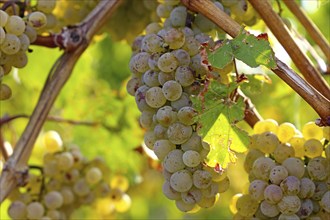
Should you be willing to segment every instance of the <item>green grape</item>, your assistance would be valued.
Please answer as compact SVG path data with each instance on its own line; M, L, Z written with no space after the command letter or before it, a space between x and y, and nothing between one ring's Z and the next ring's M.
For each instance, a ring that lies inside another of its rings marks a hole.
M120 175L116 175L112 177L111 180L110 184L111 188L117 188L124 192L126 192L128 190L129 186L129 181L126 176Z
M311 215L313 211L313 204L312 200L308 199L304 200L301 201L301 206L299 210L296 214L300 219L305 219Z
M153 132L154 132L155 137L158 139L165 139L169 138L167 136L167 127L160 125L162 124L157 124L154 128Z
M50 130L43 134L43 139L45 147L47 152L53 153L59 151L61 151L63 147L63 142L60 136L57 131Z
M0 27L4 27L6 24L8 20L9 16L10 15L6 14L8 13L2 10L0 10Z
M8 33L7 33L1 45L1 51L9 55L12 55L16 53L20 50L21 44L19 39L16 35Z
M314 181L315 186L315 190L314 193L311 198L314 200L319 201L321 200L323 196L328 190L327 184L324 182L322 182Z
M145 52L141 52L136 54L131 58L130 64L129 62L130 68L142 73L146 72L149 68L148 61L150 57L151 56L147 53Z
M157 140L154 145L154 152L160 161L163 161L166 156L167 155L168 155L170 151L174 150L176 147L175 145L168 140Z
M288 158L282 162L282 166L283 166L287 169L288 173L290 176L294 176L298 178L298 179L302 178L305 172L305 169L304 164L302 160L298 158L291 157L289 158Z
M213 207L216 202L217 198L217 196L212 196L214 197L208 197L210 198L204 197L201 199L202 200L197 203L199 207L200 206L202 208L209 208Z
M5 31L4 31L3 27L0 27L0 45L4 42L6 35Z
M169 141L170 141L174 144L182 144L187 141L188 141L192 134L192 130L191 126L186 126L179 122L175 122L168 127L167 133Z
M154 146L154 145L156 141L157 140L155 135L153 131L147 131L144 136L144 142L145 144L149 149L153 150Z
M19 40L20 40L21 46L20 50L25 52L26 51L27 51L30 44L30 40L28 36L25 34L20 34L22 35L18 36Z
M192 72L191 68L184 66L180 66L176 69L175 74L175 80L179 83L184 87L189 86L195 81L195 77L193 71Z
M145 110L154 110L147 104L146 99L146 92L151 88L145 85L143 85L137 89L135 95L135 101L136 103L138 108L141 112Z
M38 0L37 5L37 9L42 12L46 13L50 13L55 9L56 5L56 0Z
M157 122L166 127L170 126L175 122L177 118L177 113L172 109L173 108L169 106L165 106L163 107L158 109L157 113L156 114L156 118Z
M180 170L184 169L185 165L183 161L183 151L178 149L173 149L175 150L170 151L166 157L164 159L163 165L166 170L172 173L176 172Z
M28 204L26 208L27 212L27 218L30 219L39 219L39 218L43 217L43 216L45 212L45 210L43 206L40 202L33 202L29 204Z
M177 68L178 64L178 62L176 58L172 53L168 52L161 55L161 56L158 60L158 68L163 72L164 72L168 73L173 71Z
M184 49L190 56L194 56L199 53L199 51L201 44L193 37L187 37L185 40L185 42L183 46L182 45L182 49Z
M253 165L255 161L256 160L261 157L264 157L264 153L263 153L260 151L256 149L250 149L247 154L244 161L244 168L247 173L250 173L253 167Z
M277 207L276 205L268 203L268 202L264 200L260 204L260 209L261 213L267 217L272 217L270 218L277 216L280 212Z
M71 204L73 203L75 199L74 194L71 189L72 188L67 187L63 187L65 188L62 188L60 192L63 198L63 204L66 205Z
M128 211L131 206L132 202L130 196L124 193L122 196L122 198L117 202L115 207L116 211L122 213Z
M58 155L57 155L56 159L57 159L58 168L62 170L68 170L72 167L74 163L74 159L71 153L69 152L64 152L62 153Z
M295 152L295 157L302 158L300 157L304 157L305 153L304 144L306 140L301 136L295 135L297 136L293 136L288 142L294 150Z
M189 190L193 185L193 181L192 176L190 172L186 170L179 170L171 175L170 180L170 186L175 190L179 192L185 192Z
M303 199L310 198L312 197L315 191L315 185L313 181L311 179L307 178L302 178L300 181L300 190L298 194L299 198Z
M50 210L46 212L48 213L45 215L51 219L60 219L61 217L61 213L59 211L55 210Z
M156 53L163 52L165 51L164 44L165 42L163 38L154 33L152 33L145 36L142 41L143 48L146 48L147 51L152 53Z
M145 29L145 31L147 35L152 34L158 34L156 33L162 29L162 25L160 23L156 22L151 22L153 23L148 24Z
M322 155L323 150L323 146L321 142L319 140L315 139L312 138L307 140L304 145L305 155L306 156L310 158L314 158Z
M168 81L173 80L175 79L174 72L166 73L162 72L159 72L158 76L158 80L161 85L163 85Z
M197 14L195 18L194 23L200 31L205 32L209 32L215 28L215 24L207 18L201 14Z
M171 186L169 181L165 181L163 185L162 190L163 193L168 199L173 200L177 200L181 199L181 193L178 192L174 190Z
M280 143L278 138L275 133L269 132L265 132L261 134L259 134L257 139L255 145L257 145L257 149L266 154L269 154L274 152Z
M12 56L12 63L11 63L13 67L20 68L22 68L26 66L28 61L28 59L26 54L24 51L20 51L15 54L10 56Z
M195 204L201 201L203 196L201 190L195 187L192 187L189 191L181 193L181 197L182 201L188 204Z
M166 99L163 93L161 88L159 87L153 87L147 90L145 97L145 100L148 105L153 108L158 108L162 106L166 103Z
M93 168L90 168L87 172L85 176L86 182L91 185L97 184L98 183L102 180L103 176L103 175L100 169L96 167L91 167Z
M36 29L40 29L46 26L47 22L47 18L44 13L37 11L30 13L28 17L28 24L32 27Z
M143 81L147 86L151 87L155 87L160 85L158 79L158 74L160 73L153 70L149 70L147 71L143 74Z
M313 138L314 139L321 140L323 136L323 132L321 127L317 126L314 122L309 122L305 124L302 129L302 133L305 139L308 140Z
M0 87L0 100L5 100L9 99L12 95L12 92L9 86L5 84L2 84L1 82Z
M278 126L277 135L280 141L283 142L287 142L296 134L296 130L295 126L291 123L285 122Z
M267 157L259 157L254 161L252 169L253 174L259 179L266 181L268 181L270 172L275 166L275 162L271 159Z
M193 210L195 208L195 204L190 204L186 203L182 200L176 200L175 202L176 206L179 210L183 212L187 212Z
M276 204L281 200L283 196L283 192L279 185L271 184L267 186L264 191L264 198L268 203L272 204Z
M150 69L156 71L159 76L160 71L159 73L158 62L158 60L161 55L161 53L152 53L150 57L149 56L148 64ZM158 86L160 82L158 79Z
M162 89L163 93L167 100L171 101L175 101L179 99L181 97L182 93L182 88L180 84L177 81L171 80L164 83Z
M252 198L257 201L261 201L264 200L264 191L265 189L268 185L268 183L264 181L260 180L255 180L251 182L249 186L249 196L250 194Z
M167 30L164 36L165 43L169 46L170 49L178 49L182 47L184 45L185 41L185 37L184 33L180 30L175 28L169 28L171 29Z
M36 42L35 41L37 38L37 34L36 30L29 25L27 25L25 30L24 33L25 34L27 35L30 41L30 43Z
M75 183L73 187L73 190L75 194L81 197L86 196L90 193L90 188L88 184L85 180L86 179L80 179L76 182Z
M278 127L278 123L275 120L271 119L267 119L265 120L259 121L255 124L253 129L255 134L260 134L264 132L272 132L276 134L277 132Z
M217 196L217 195L219 192L219 183L217 182L212 182L210 186L209 187L205 189L201 189L200 191L201 191L203 197L209 198Z
M289 214L291 215L287 214L283 214L283 213L279 215L278 220L300 220L300 218L295 214Z
M143 110L139 119L140 124L143 128L150 129L154 124L153 118L155 113L154 111L145 110L144 112Z
M298 194L300 190L300 186L301 182L300 181L297 177L293 176L287 176L280 184L280 186L282 190L285 195L296 195Z
M190 56L187 51L186 51L182 49L180 49L172 51L173 56L174 55L178 62L178 66L188 66L190 63Z
M156 9L156 14L157 12L158 17L163 18L168 18L170 15L173 9L173 6L161 4L159 4Z
M277 206L280 212L287 215L291 215L299 211L299 210L301 206L301 202L298 196L294 195L290 195L286 196L282 196L284 197L279 202Z
M323 127L323 136L325 139L330 140L330 126L325 126L327 127Z
M13 34L17 36L21 35L24 31L26 26L25 23L21 17L14 15L10 16L9 16L5 26L4 26L7 33L8 34Z
M63 204L63 198L60 192L54 191L49 191L44 197L44 203L47 208L47 209L51 209L51 210L60 208Z
M27 214L27 211L26 206L23 202L19 201L15 201L11 203L8 209L8 216L13 219L25 219Z
M245 194L238 198L236 203L237 213L241 215L241 216L248 217L252 217L257 210L258 208L258 202L253 199L249 194Z
M187 125L191 125L195 123L195 117L196 117L198 113L194 108L187 106L180 109L177 115L178 120L183 124Z
M283 166L275 166L270 172L269 181L270 179L271 183L279 185L277 184L279 184L286 178L288 177L288 173L287 169Z
M209 187L212 183L212 175L206 170L196 170L193 174L193 182L194 186L200 189L205 189ZM188 150L187 152L189 152Z
M320 206L328 213L330 213L330 191L328 190L323 196L320 202Z
M275 157L276 162L281 163L288 158L293 157L294 157L295 153L293 148L288 144L285 144L283 143L278 145L273 153L274 159Z
M184 151L193 150L199 152L201 151L203 147L202 146L202 140L200 136L195 132L193 132L191 136L186 142L181 145L181 149Z
M179 111L182 107L189 106L193 105L192 104L191 99L190 101L190 97L187 93L183 92L181 96L178 100L172 101L171 100L171 104L172 108L176 111Z
M310 160L307 165L307 170L309 175L313 180L317 181L321 181L325 180L328 176L330 171L330 166L329 161L322 157L317 157Z

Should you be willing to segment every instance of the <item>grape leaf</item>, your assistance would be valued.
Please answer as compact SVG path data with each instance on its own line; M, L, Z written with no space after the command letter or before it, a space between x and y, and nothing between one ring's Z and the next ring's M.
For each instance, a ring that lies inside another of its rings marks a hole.
M251 34L245 33L247 32L243 32L233 39L229 41L225 41L221 44L219 48L212 50L208 49L208 60L211 64L213 66L220 69L224 67L229 63L235 58L240 60L245 63L251 67L258 67L259 65L263 65L269 68L275 68L276 64L274 54L269 44L268 38L266 34L262 34L257 37Z
M263 65L269 68L275 68L276 64L273 51L270 46L268 41L263 38L258 38L251 34L247 34L243 32L233 39L231 42L233 53L236 58L242 61L251 67L258 67L259 65Z
M226 39L219 48L213 51L208 53L208 59L210 63L211 61L212 66L222 69L223 68L228 64L233 61L234 57L232 48L231 43L231 41L227 41Z
M228 97L237 86L234 82L228 85L219 84L217 81L211 81L206 92L205 92L204 96L199 96L192 99L194 106L199 113L198 118L199 124L197 131L203 138L203 140L210 144L210 152L208 156L208 165L214 166L218 163L225 168L231 162L235 162L235 152L244 152L249 141L247 133L237 127L235 124L244 118L244 101L240 99L237 103L232 102Z

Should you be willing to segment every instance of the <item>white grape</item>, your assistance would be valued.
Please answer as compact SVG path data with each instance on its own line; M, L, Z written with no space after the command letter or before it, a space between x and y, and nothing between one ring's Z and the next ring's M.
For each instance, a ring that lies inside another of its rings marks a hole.
M313 180L320 181L324 180L328 177L330 170L330 165L328 160L322 157L317 157L310 160L307 165L307 169L308 173Z
M159 52L163 52L165 50L164 45L164 39L156 34L152 33L154 34L150 34L146 35L142 41L142 47L146 48L146 49L152 53Z
M163 165L166 170L172 173L173 173L180 170L184 169L185 165L183 162L182 155L183 157L183 151L178 149L173 149L175 150L170 151L166 157L164 159Z
M34 28L36 29L40 29L46 26L47 22L47 18L44 13L37 11L30 13L28 17L28 24Z
M330 191L328 190L323 196L320 202L321 207L327 212L330 213Z
M80 179L74 184L73 189L74 193L81 197L84 196L88 195L90 192L90 188L86 181L84 179Z
M192 176L190 172L186 170L181 170L172 174L172 175L170 179L170 184L173 189L179 192L185 192L189 190L192 187L193 183Z
M304 164L302 160L298 158L297 158L292 157L288 158L282 162L282 166L284 166L287 170L289 175L291 176L295 176L299 179L302 178L305 172L305 169Z
M318 200L317 201L321 200L323 196L328 190L327 184L324 182L314 182L315 184L315 189L314 193L311 198L314 200Z
M152 150L153 150L155 142L156 142L157 138L155 136L154 132L151 130L150 130L146 132L144 136L144 142L147 147Z
M143 81L147 86L152 87L158 86L160 85L158 79L158 74L160 74L156 71L152 70L150 70L146 71L143 75Z
M27 218L32 219L37 219L42 218L42 217L44 214L45 210L42 204L38 202L33 202L26 206L27 212Z
M262 180L267 181L269 180L269 176L270 172L275 166L275 162L271 159L267 157L259 157L254 161L252 169L254 175L258 178Z
M177 200L181 199L181 193L174 190L171 186L169 181L165 181L163 185L162 190L163 193L168 199L173 200Z
M175 7L171 12L169 17L172 25L175 27L184 27L186 22L187 14L187 8L183 6L177 6L179 7Z
M145 52L140 52L131 58L130 62L129 66L130 64L131 69L133 69L139 72L143 73L149 69L148 61L150 57L149 53Z
M181 97L182 93L182 88L180 84L176 81L172 80L169 80L163 84L162 90L164 95L167 100L172 101L178 100Z
M281 163L288 158L293 157L294 157L295 153L293 148L288 144L286 143L282 143L277 146L273 153L274 159L279 163Z
M178 66L188 66L190 63L190 55L187 53L188 52L182 49L180 49L172 51L173 56L174 55L178 62Z
M100 169L96 167L93 167L89 169L86 173L85 178L87 183L91 185L93 185L101 181L101 180L103 176L103 175Z
M168 140L157 140L154 144L154 152L158 158L159 160L163 161L166 156L167 155L168 155L170 151L174 150L176 147L175 145Z
M253 167L253 165L256 159L257 160L259 157L263 157L264 155L265 154L260 151L255 149L250 149L247 154L244 161L244 168L247 173L251 173L251 171Z
M279 202L277 205L280 212L284 214L291 215L299 211L299 210L301 206L301 202L298 196L293 195L289 195L287 196L283 196L283 198Z
M20 40L21 46L20 50L23 51L27 51L30 44L30 40L29 37L25 34L20 34L22 35L18 36L19 40Z
M213 29L215 28L215 24L207 18L201 14L197 14L197 16L195 18L194 22L199 29L203 32L209 32Z
M5 26L5 29L7 33L13 34L17 36L21 35L24 31L26 26L25 23L22 18L16 15L13 15L9 17Z
M306 156L310 158L313 158L321 156L323 151L323 146L321 142L319 140L315 139L310 139L306 141L304 145L305 155Z
M162 29L162 25L160 23L156 22L151 22L153 23L148 24L145 29L145 31L147 35L151 34L155 34Z
M156 9L156 14L157 12L158 17L162 18L166 18L169 17L173 8L173 7L169 5L159 4Z
M198 152L191 150L187 150L189 151L185 151L183 155L183 161L186 166L191 167L195 167L200 164L201 160L200 154Z
M299 210L296 214L301 219L305 219L311 215L313 211L313 204L312 200L308 199L304 200L302 200L300 209Z
M315 185L313 181L311 179L307 178L302 178L300 181L300 190L298 194L299 198L303 199L307 198L311 198L313 195L315 191Z
M139 119L140 124L143 128L148 129L150 129L154 124L153 117L155 113L154 111L145 110L144 112L143 110Z
M297 195L300 190L300 181L297 177L293 176L287 176L280 184L280 186L285 195Z
M56 5L56 0L38 0L37 4L37 8L38 10L43 12L46 13L50 13L55 9Z
M154 132L155 137L158 139L165 139L169 138L167 136L167 127L160 125L162 124L157 124L154 128L153 132Z
M295 214L283 214L283 213L279 215L278 220L300 220L300 218Z
M195 204L190 204L186 203L182 200L176 200L175 202L176 206L179 210L183 212L187 212L193 210L195 208Z
M159 72L158 76L158 80L161 85L164 85L167 81L174 80L175 78L174 72L166 73L162 72Z
M258 202L253 199L249 194L244 194L246 195L243 195L237 199L236 206L238 213L239 214L246 217L252 217L257 210L258 208Z
M169 126L167 131L168 139L174 144L181 144L185 142L190 138L192 134L192 130L191 126L187 126L182 124L183 123L175 122Z
M75 198L74 195L74 194L71 189L72 188L67 187L63 187L65 188L62 188L60 192L63 198L63 204L66 205L73 203Z
M200 136L195 132L193 132L191 136L186 142L181 145L181 149L184 151L192 150L195 151L199 152L201 151L203 147L202 146L202 141L201 136Z
M167 30L164 36L164 41L165 39L166 44L168 44L169 48L172 49L178 49L182 47L185 42L185 37L184 33L180 30L175 28L169 28L171 29ZM174 56L173 53L172 55Z
M72 167L74 163L74 159L71 153L69 152L64 152L60 154L57 157L58 168L62 170L68 170Z
M276 205L268 203L268 202L264 200L260 204L260 209L262 213L263 214L268 217L273 217L277 216L280 212L277 207Z
M185 40L185 42L182 48L183 49L188 52L189 55L192 56L193 56L199 53L199 51L201 44L193 37L187 37Z
M7 14L8 13L2 10L0 10L0 27L4 27L6 24L8 20L9 15Z
M145 98L146 102L150 107L154 108L158 108L162 106L166 103L166 99L163 93L161 88L159 87L151 87L146 93Z
M278 184L277 185L281 183L283 179L284 180L287 176L288 178L288 173L287 169L283 166L275 166L270 172L269 180L274 184Z
M22 219L26 218L27 212L26 205L21 201L18 200L11 203L8 209L8 214L10 218L15 219Z
M206 170L196 170L193 174L193 180L194 186L195 186L200 189L205 189L209 187L212 183L212 175Z
M175 74L175 80L181 84L184 87L191 85L195 80L195 77L193 71L188 67L184 66L180 66L176 69Z
M267 202L271 204L275 204L282 200L283 194L282 190L278 185L272 184L271 184L267 186L264 191L264 198Z
M45 206L49 209L56 209L60 208L63 204L63 198L61 194L57 191L49 191L44 197L44 202Z
M178 100L175 101L171 101L171 105L174 110L177 111L183 107L188 106L192 106L192 103L188 94L184 92L183 92L181 96Z
M21 44L19 39L16 35L8 33L7 33L1 45L1 50L5 53L9 55L12 55L16 53L20 50Z
M184 202L188 204L195 204L201 201L203 196L202 195L202 191L199 189L195 187L192 187L189 191L185 192L183 192L181 193L181 197Z
M265 188L269 185L264 181L260 180L255 180L251 182L249 186L249 193L254 200L259 201L263 200L264 198L264 192Z
M202 208L209 208L213 207L216 201L217 196L212 196L214 197L204 197L197 203L199 207L200 206Z
M148 61L148 65L150 69L158 72L158 76L159 74L158 62L160 55L161 57L161 53L152 53L149 58ZM159 79L158 82L160 83Z
M177 117L177 113L174 111L173 111L172 107L168 106L164 106L164 107L158 109L157 113L156 114L156 119L158 122L159 123L164 126L167 127L174 123L176 121Z
M136 90L135 97L135 101L137 105L138 108L141 112L145 110L154 110L147 104L146 99L146 92L151 88L149 87L145 85L144 85L140 87Z
M176 58L172 53L168 52L161 55L161 56L158 60L158 68L162 71L168 73L173 71L177 68L178 64L178 62Z
M218 192L221 193L225 192L229 189L230 185L230 180L228 176L227 175L224 179L218 182L218 187L219 185Z

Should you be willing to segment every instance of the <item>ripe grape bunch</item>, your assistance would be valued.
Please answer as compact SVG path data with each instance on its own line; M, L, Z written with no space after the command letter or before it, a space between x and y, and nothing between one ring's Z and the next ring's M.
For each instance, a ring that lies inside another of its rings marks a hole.
M198 113L192 106L191 96L199 94L202 89L208 70L201 62L200 45L206 42L210 45L214 45L214 41L207 33L213 32L215 25L203 15L191 12L177 0L164 0L156 9L157 15L165 22L161 23L154 22L148 25L145 30L145 35L137 37L132 45L133 54L129 65L133 76L127 83L127 92L135 97L138 108L141 112L140 125L146 130L144 141L147 147L151 149L162 162L165 181L163 188L164 195L171 200L175 200L177 208L184 212L194 212L202 208L212 207L218 199L220 193L224 192L229 188L230 182L225 170L220 167L209 167L203 162L210 150L210 146L202 140L201 136L197 133L195 117ZM217 1L215 3L220 9L224 9L221 3Z
M113 208L109 211L101 214L109 216L113 215L116 211L121 212L125 212L130 206L131 202L130 198L125 192L129 186L128 181L125 177L117 175L110 180L109 173L109 169L101 158L97 158L90 160L84 157L77 146L72 147L67 149L63 149L63 143L61 138L57 132L53 131L48 131L43 135L44 145L46 153L43 158L43 166L30 166L27 180L24 186L16 189L10 194L9 198L12 202L8 209L8 215L13 219L40 219L44 220L51 219L69 219L73 211L84 205L98 204L100 198L103 202L107 202L106 206Z
M28 1L20 1L6 0L0 4L0 100L5 100L11 97L12 92L9 86L1 82L4 76L10 73L12 67L18 68L22 68L27 65L28 59L27 54L30 44L34 42L37 37L37 33L39 33L45 29L50 27L51 12L56 7L56 0L37 0L35 7L26 3Z
M329 139L330 131L329 127L320 128L311 121L304 125L301 132L291 123L283 123L279 125L274 120L268 119L263 121L259 121L254 127L254 135L251 136L251 140L244 164L245 171L249 174L249 180L250 184L247 193L235 195L232 200L233 204L234 219L250 218L255 217L259 219L288 219L292 220L297 219L329 219L330 213L330 154Z

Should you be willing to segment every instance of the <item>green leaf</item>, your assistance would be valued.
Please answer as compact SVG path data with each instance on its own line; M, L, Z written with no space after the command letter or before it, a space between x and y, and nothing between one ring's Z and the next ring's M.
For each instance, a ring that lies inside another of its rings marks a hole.
M244 118L244 112L245 106L243 100L240 99L237 103L230 101L229 96L237 86L237 85L233 83L228 85L219 84L218 82L212 81L209 86L205 95L193 99L194 107L199 111L198 120L199 121L198 132L203 138L203 140L210 144L211 149L207 159L209 160L207 162L211 167L218 163L223 167L227 167L228 163L235 162L235 152L244 152L249 141L247 133L237 127L236 123Z
M228 64L233 61L234 57L232 48L231 43L231 41L227 41L227 40L223 42L222 46L214 51L210 52L209 50L208 55L208 59L210 63L211 61L212 66L222 69L223 68Z
M259 65L263 65L269 68L275 68L276 64L274 54L270 46L268 41L262 38L255 37L254 35L245 33L244 32L235 37L231 42L231 44L234 56L251 67L258 67Z

